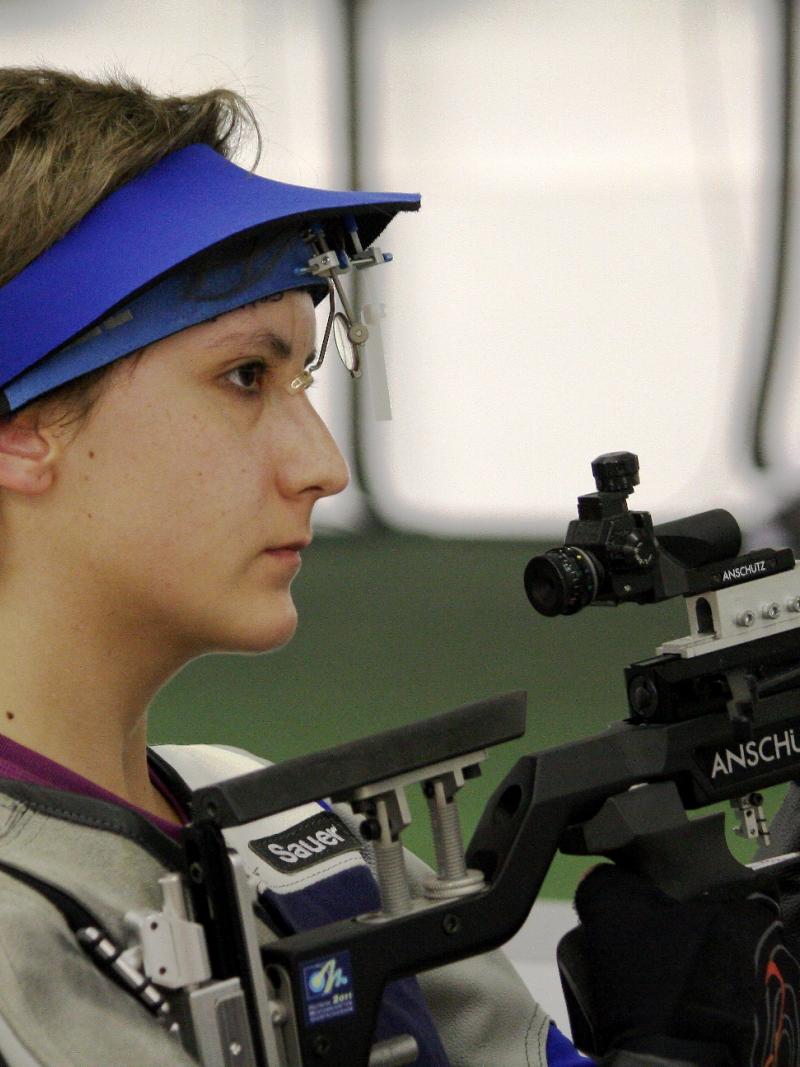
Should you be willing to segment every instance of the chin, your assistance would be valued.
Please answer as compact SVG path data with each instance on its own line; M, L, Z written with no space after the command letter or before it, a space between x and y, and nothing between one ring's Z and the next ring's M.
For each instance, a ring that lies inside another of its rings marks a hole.
M286 645L294 636L298 623L298 617L294 604L290 603L289 608L278 616L276 612L270 618L262 620L260 625L254 614L249 621L250 625L241 627L225 650L246 653L264 653L276 650Z
M193 626L187 636L193 657L213 653L263 653L279 649L288 643L295 634L298 623L297 610L288 588L267 596L254 597L249 595L230 598L226 604L221 596L216 599L216 609L209 612L210 600L206 601L195 617Z

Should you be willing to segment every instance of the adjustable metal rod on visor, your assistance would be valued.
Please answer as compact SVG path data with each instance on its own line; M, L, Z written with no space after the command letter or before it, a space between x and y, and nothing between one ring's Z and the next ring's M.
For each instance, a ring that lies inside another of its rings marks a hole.
M339 275L346 273L353 267L360 269L391 261L391 255L382 253L373 246L364 251L354 220L348 220L348 229L356 255L349 257L341 250L346 263L342 263L339 252L330 248L322 227L317 224L306 234L306 239L316 254L309 259L308 268L299 268L299 271L328 278L330 310L318 357L308 369L311 373L321 367L332 332L342 362L353 378L359 377L363 347L369 337L369 330L363 322L358 321ZM344 311L336 312L335 296L338 296Z
M345 367L353 378L360 377L361 348L366 342L369 336L368 328L364 324L351 320L352 313L349 304L345 304L345 312L336 312L336 292L342 290L334 288L334 283L329 277L328 281L329 293L329 313L318 357L307 369L312 373L322 365L332 331L338 353ZM342 328L337 330L337 326L340 322L344 323Z
M313 382L313 373L322 366L332 331L339 357L352 378L359 378L361 374L361 348L369 336L368 328L359 322L352 323L344 313L336 311L336 291L329 277L328 285L330 308L324 333L316 359L303 370L290 384L291 392L300 392ZM358 342L352 341L352 334L357 331L364 338ZM337 325L340 321L344 323L343 329L337 330Z

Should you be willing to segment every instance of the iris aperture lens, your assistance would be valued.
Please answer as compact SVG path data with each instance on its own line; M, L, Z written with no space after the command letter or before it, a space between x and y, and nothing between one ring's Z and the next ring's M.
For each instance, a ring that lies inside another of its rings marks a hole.
M567 615L576 613L593 601L599 588L598 562L583 549L567 546L553 549L530 560L525 570L524 583L527 595L532 605L540 614L551 617L562 614Z

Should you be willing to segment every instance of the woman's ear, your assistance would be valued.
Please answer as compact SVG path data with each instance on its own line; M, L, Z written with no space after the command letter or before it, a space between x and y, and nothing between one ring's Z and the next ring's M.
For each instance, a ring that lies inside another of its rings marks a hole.
M25 494L40 494L50 488L54 478L54 461L59 453L55 438L45 430L41 430L35 423L21 416L11 420L0 420L0 487Z

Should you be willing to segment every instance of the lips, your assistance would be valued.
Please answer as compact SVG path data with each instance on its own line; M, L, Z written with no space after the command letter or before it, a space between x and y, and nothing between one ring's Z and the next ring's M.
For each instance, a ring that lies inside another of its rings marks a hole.
M307 547L311 542L311 538L304 538L274 546L270 546L264 550L269 552L292 551L298 552Z

